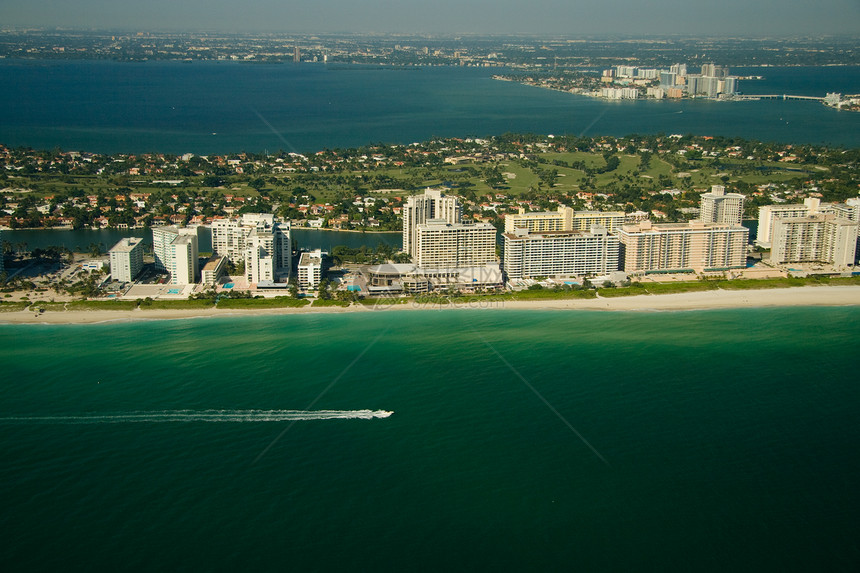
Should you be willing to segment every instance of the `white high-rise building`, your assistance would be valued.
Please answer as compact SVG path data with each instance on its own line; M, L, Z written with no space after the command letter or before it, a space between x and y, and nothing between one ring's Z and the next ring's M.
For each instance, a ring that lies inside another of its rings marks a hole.
M237 218L215 219L211 225L213 253L227 257L232 263L243 262L249 238L253 232L258 230L263 231L277 227L289 227L289 223L274 219L274 214L252 213L246 213Z
M291 267L291 260L292 252L290 234L290 224L285 222L276 222L260 221L251 231L246 240L246 247L244 256L246 277L250 284L256 284L272 282L285 282L289 278Z
M197 239L197 235L178 235L168 247L167 269L170 275L171 284L183 285L196 283L199 276L199 255Z
M595 225L589 232L579 231L553 231L530 233L524 229L517 229L513 232L503 234L504 248L504 256L503 267L508 279L594 275L604 275L617 270L619 266L619 238L611 234L604 228Z
M481 267L496 261L496 230L493 225L486 223L472 224L450 223L443 219L433 219L417 226L414 262L417 267L431 269L473 267Z
M661 71L660 74L660 86L666 88L673 87L677 84L677 80L678 74L674 72L668 71Z
M729 76L723 79L723 86L721 90L722 93L732 95L736 94L738 91L738 78L734 76Z
M211 225L213 255L214 254L227 257L231 262L236 263L242 260L244 256L246 239L251 230L251 227L245 227L240 223L240 219L232 218L225 218L223 219L215 219Z
M804 217L776 218L773 222L771 256L771 261L776 264L811 262L832 264L838 267L851 266L855 263L858 232L858 223L832 214L819 213Z
M801 218L813 215L819 212L820 202L819 198L806 198L803 204L788 204L766 205L760 207L759 212L756 244L766 248L770 247L772 243L772 232L774 221L778 218L784 219L791 218Z
M408 253L415 261L416 255L418 226L430 220L443 220L450 224L460 224L462 217L462 207L457 197L444 195L440 189L432 189L428 188L423 195L410 196L403 207L403 252Z
M670 72L675 74L679 76L687 76L687 68L686 64L677 63L670 66Z
M736 193L726 193L723 185L712 185L710 192L702 194L700 205L700 217L703 222L708 223L723 223L736 225L740 225L742 221L744 209L744 195Z
M831 204L822 204L820 207L820 212L826 214L831 213L839 217L845 218L854 222L860 222L860 198L847 199L844 204L839 204L835 203Z
M627 272L682 271L694 271L721 270L745 267L749 229L743 226L718 223L707 223L697 220L684 223L653 224L649 221L642 221L637 224L623 225L618 234L621 245L621 255L623 270Z
M143 238L130 237L122 239L109 250L110 262L110 270L112 279L121 282L129 282L133 281L143 268Z
M325 253L319 249L313 251L301 253L297 269L297 281L299 286L303 288L314 288L318 286L322 278L324 259L327 253Z
M244 262L246 279L252 284L286 281L290 273L292 257L292 249L290 233L290 223L278 220L272 214L248 213L239 218L214 220L212 224L212 235L213 253L228 258L232 263Z
M192 284L196 282L199 275L199 257L198 227L185 227L164 226L152 228L153 238L153 250L156 268L169 273L171 284Z

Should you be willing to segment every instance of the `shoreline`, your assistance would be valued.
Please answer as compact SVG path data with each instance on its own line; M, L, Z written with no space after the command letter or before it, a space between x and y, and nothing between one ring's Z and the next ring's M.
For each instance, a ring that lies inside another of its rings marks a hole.
M487 310L578 311L630 312L693 311L750 308L830 306L860 306L860 285L842 286L807 286L773 289L745 290L719 290L653 295L649 294L612 298L518 301L478 300L467 303L436 304L414 303L393 305L382 308L357 304L346 307L315 307L260 309L158 309L49 311L37 315L30 311L0 312L0 325L19 324L94 324L112 322L127 322L143 320L175 320L197 318L346 313L368 313L431 310Z

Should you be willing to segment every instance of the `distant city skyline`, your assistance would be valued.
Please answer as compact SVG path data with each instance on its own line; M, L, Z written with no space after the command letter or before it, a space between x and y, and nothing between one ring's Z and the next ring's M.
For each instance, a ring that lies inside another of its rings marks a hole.
M26 3L0 3L0 19L4 28L53 27L147 31L202 31L313 33L604 35L634 35L651 36L687 34L733 36L857 34L860 29L860 4L855 0L822 0L818 2L766 0L724 0L720 2L661 0L646 3L630 0L536 0L528 4L511 0L443 0L433 3L414 1L368 0L360 3L341 0L321 0L312 4L273 0L252 0L241 5L223 0L187 0L180 2L157 0L145 3L119 3L106 0L32 0Z

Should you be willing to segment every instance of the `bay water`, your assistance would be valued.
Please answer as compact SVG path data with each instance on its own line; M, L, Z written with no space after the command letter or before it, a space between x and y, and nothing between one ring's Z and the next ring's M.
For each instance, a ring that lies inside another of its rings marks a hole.
M520 73L498 68L405 68L311 64L245 64L229 62L180 62L45 61L9 60L0 62L0 83L8 88L0 91L0 144L99 152L229 153L285 150L304 153L330 148L359 146L377 142L406 144L438 137L483 137L510 132L585 135L648 133L719 135L769 141L856 146L860 141L860 114L836 111L817 102L772 100L727 103L703 100L665 101L606 101L491 79L494 73ZM826 92L860 93L860 67L733 68L732 73L762 75L765 80L740 82L745 93L824 96Z

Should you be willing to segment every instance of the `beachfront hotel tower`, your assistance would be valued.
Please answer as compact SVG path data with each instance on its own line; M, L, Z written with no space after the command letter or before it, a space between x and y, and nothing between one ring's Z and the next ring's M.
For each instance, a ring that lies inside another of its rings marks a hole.
M737 193L726 193L723 185L712 185L711 191L702 194L700 202L700 217L703 222L708 223L722 223L736 225L740 225L742 221L744 210L744 195Z
M705 223L699 220L682 223L653 224L649 219L635 224L623 225L618 234L621 245L621 269L628 273L709 271L745 268L746 254L749 231L746 227L722 223Z
M619 269L619 239L604 228L594 225L590 231L548 231L531 233L521 228L502 235L504 246L503 268L509 280L514 279L595 275L605 275Z
M432 220L442 220L450 224L461 224L462 212L462 207L458 198L454 196L447 196L439 189L432 189L428 188L423 195L415 195L409 197L403 207L403 251L412 257L415 262L417 255L418 233L418 226Z
M444 219L433 219L416 226L416 242L414 250L413 261L418 267L434 269L472 267L482 267L496 261L496 228L488 223L470 224L450 223Z
M143 268L143 238L127 237L122 239L109 250L110 264L110 272L113 280L123 282L129 282L133 281Z

